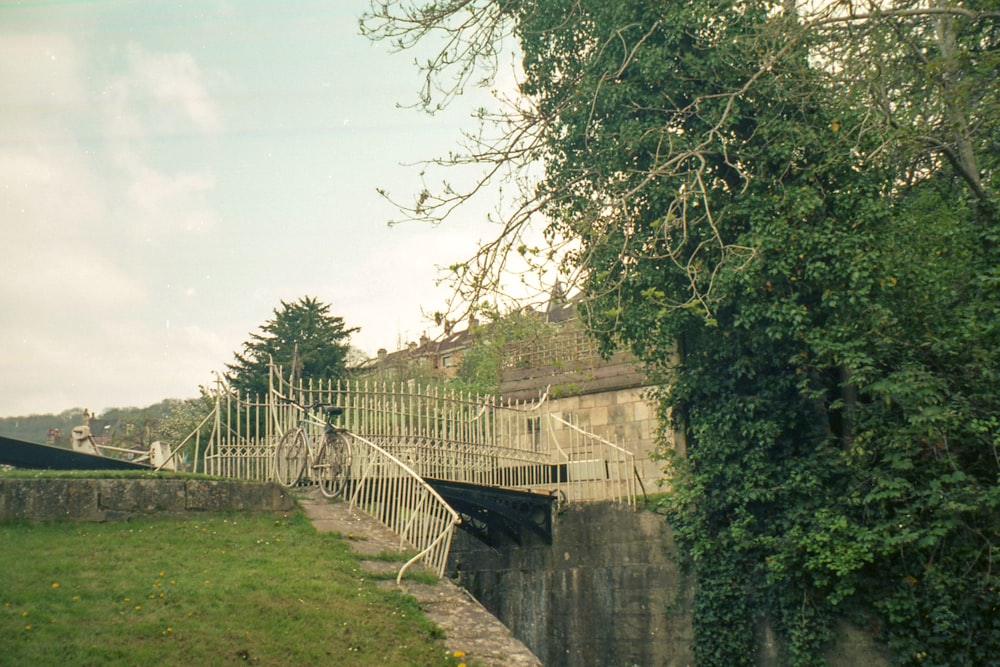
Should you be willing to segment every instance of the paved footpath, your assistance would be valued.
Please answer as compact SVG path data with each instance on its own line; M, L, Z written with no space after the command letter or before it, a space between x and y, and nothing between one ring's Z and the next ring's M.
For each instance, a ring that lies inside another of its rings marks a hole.
M483 667L543 667L538 658L499 621L466 591L446 579L432 585L403 580L402 585L405 592L415 597L424 613L445 632L445 648L450 652L465 652L465 662ZM396 573L401 563L363 559L384 552L401 551L399 538L375 519L341 501L328 501L316 490L298 495L298 502L319 532L339 532L362 558L362 567L375 574ZM387 585L395 586L394 578Z

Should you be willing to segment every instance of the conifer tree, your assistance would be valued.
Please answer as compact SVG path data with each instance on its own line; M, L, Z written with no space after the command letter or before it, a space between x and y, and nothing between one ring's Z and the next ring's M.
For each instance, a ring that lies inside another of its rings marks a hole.
M246 395L264 397L268 390L269 364L273 363L283 368L286 377L305 378L317 380L339 379L345 377L350 335L360 329L346 327L343 318L329 314L331 306L307 295L294 302L281 301L280 308L274 309L274 317L261 325L259 332L251 333L241 352L236 353L234 362L228 365L227 378L234 387Z

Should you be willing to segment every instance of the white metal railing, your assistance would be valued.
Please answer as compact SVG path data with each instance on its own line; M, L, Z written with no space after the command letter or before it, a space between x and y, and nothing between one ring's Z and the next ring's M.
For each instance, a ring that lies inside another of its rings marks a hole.
M199 457L201 450L201 433L202 429L215 414L215 409L213 408L194 429L191 433L187 436L176 446L171 449L165 459L155 464L155 470L168 469L176 469L178 465L177 457L178 453L182 451L187 444L193 440L194 446L194 453L192 458L193 472L198 473L198 467Z
M283 432L298 423L300 416L297 408L277 396L290 397L303 404L323 402L342 408L339 426L376 444L424 477L504 488L560 492L570 502L605 501L635 503L634 455L622 447L549 412L545 401L503 404L494 396L471 395L407 383L393 384L367 382L290 384L282 379L279 368L272 375L272 392L263 400L240 399L221 379L218 387L213 432L204 458L204 472L222 476L262 480L272 478L273 448Z
M264 481L272 478L272 464L274 449L280 433L275 433L273 420L267 418L268 402L255 398L239 396L219 375L216 382L214 417L212 430L204 457L204 470L205 474L249 480Z
M382 447L391 452L425 478L513 489L523 489L535 487L551 487L558 484L558 471L552 464L550 455L546 452L526 452L520 449L497 446L491 448L460 443L436 441L426 438L398 436L384 436L376 439Z
M482 446L493 450L499 442L509 449L537 454L544 452L536 422L541 402L522 401L505 402L495 396L455 391L435 386L421 386L414 382L391 383L367 380L330 382L312 381L294 385L283 378L279 367L272 367L270 394L290 397L301 404L328 403L342 409L339 426L368 438L419 438L457 448ZM271 410L277 424L273 427L280 431L289 419L280 403Z
M348 429L356 447L347 499L398 533L402 542L418 549L418 554L399 573L420 559L441 576L458 516L423 479L429 478L548 493L559 491L568 502L613 500L635 506L636 486L634 455L622 447L549 412L545 399L535 402L502 403L497 397L466 394L408 383L396 384L361 382L290 384L282 378L280 369L273 368L269 395L263 399L240 398L220 377L218 382L212 434L204 456L204 471L209 474L259 481L273 479L273 450L282 433L300 421L299 409L278 397L291 398L301 404L327 403L341 408L338 426Z
M591 432L581 429L578 425L549 413L548 418L552 441L558 449L566 467L566 480L562 487L568 502L587 500L613 500L636 507L637 477L634 454L614 443ZM568 437L564 447L559 445L559 438L554 426L560 426Z
M454 529L460 522L459 516L416 471L392 454L370 440L354 435L351 470L347 495L350 503L372 515L399 536L401 546L411 546L418 550L417 554L402 566L397 576L398 585L406 570L420 559L440 577L444 575Z
M495 396L463 393L414 383L352 382L308 383L293 386L282 378L280 369L275 368L271 378L271 395L291 398L302 404L326 403L340 408L339 426L376 443L409 464L424 477L494 486L521 488L551 483L551 455L544 442L542 407L545 401L503 403ZM287 402L276 401L270 408L276 434L284 431L297 417L289 411Z

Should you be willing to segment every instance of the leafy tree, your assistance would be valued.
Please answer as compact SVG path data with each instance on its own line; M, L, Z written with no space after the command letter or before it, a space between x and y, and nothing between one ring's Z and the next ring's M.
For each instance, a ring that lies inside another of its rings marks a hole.
M766 618L788 638L788 663L815 664L837 616L856 615L877 628L900 664L988 664L1000 649L1000 584L993 558L1000 543L1000 261L998 239L1000 4L989 2L884 3L703 0L673 4L647 0L446 0L432 3L378 2L365 22L371 35L405 45L436 29L447 35L440 56L428 60L422 102L429 110L495 64L505 34L517 40L522 58L521 97L496 114L479 114L491 126L453 163L483 162L489 179L504 171L523 177L540 159L545 169L510 209L500 236L457 272L471 301L495 283L492 256L530 247L524 231L539 211L546 216L548 245L537 257L542 265L565 243L564 273L582 276L584 316L606 350L627 344L661 382L660 414L686 441L686 458L673 458L671 521L697 572L696 653L700 665L753 664L753 627ZM439 195L425 193L404 213L435 221L473 193L444 188Z
M157 403L144 407L115 407L106 409L98 418L102 421L108 422L104 434L110 436L110 444L116 447L145 450L157 438L154 434L166 416L179 405L186 401L180 399L165 399ZM99 436L103 434L95 431L92 435Z
M455 378L450 385L457 390L476 394L498 394L503 370L509 345L538 342L553 334L553 327L542 314L528 310L515 310L503 315L489 310L482 313L490 320L472 329L472 339L466 349L459 364Z
M236 389L250 396L265 396L269 387L269 365L273 363L282 366L288 374L296 378L308 378L316 380L336 380L346 376L346 361L350 348L348 339L358 328L346 328L342 317L330 315L330 305L308 296L290 303L281 300L281 307L274 310L274 317L261 325L259 333L250 333L250 340L244 343L242 353L237 353L234 363L228 365L227 378Z
M150 429L150 442L161 441L175 449L187 440L183 448L175 453L175 464L179 466L190 462L195 453L196 444L200 443L203 455L213 424L205 421L215 407L214 397L202 386L200 397L182 400L174 400L166 402L168 410ZM196 429L199 437L196 441L195 434Z

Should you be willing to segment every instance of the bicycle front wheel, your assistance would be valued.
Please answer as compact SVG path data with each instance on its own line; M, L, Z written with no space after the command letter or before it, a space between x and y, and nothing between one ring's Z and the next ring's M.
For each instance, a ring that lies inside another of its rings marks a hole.
M337 434L326 438L323 446L317 457L316 471L321 491L325 497L332 498L338 496L343 492L347 482L352 458L351 451L350 438L343 434Z
M298 483L303 473L307 457L307 446L305 434L301 428L294 428L283 435L276 448L273 462L274 466L273 475L275 481L286 487L291 487Z

